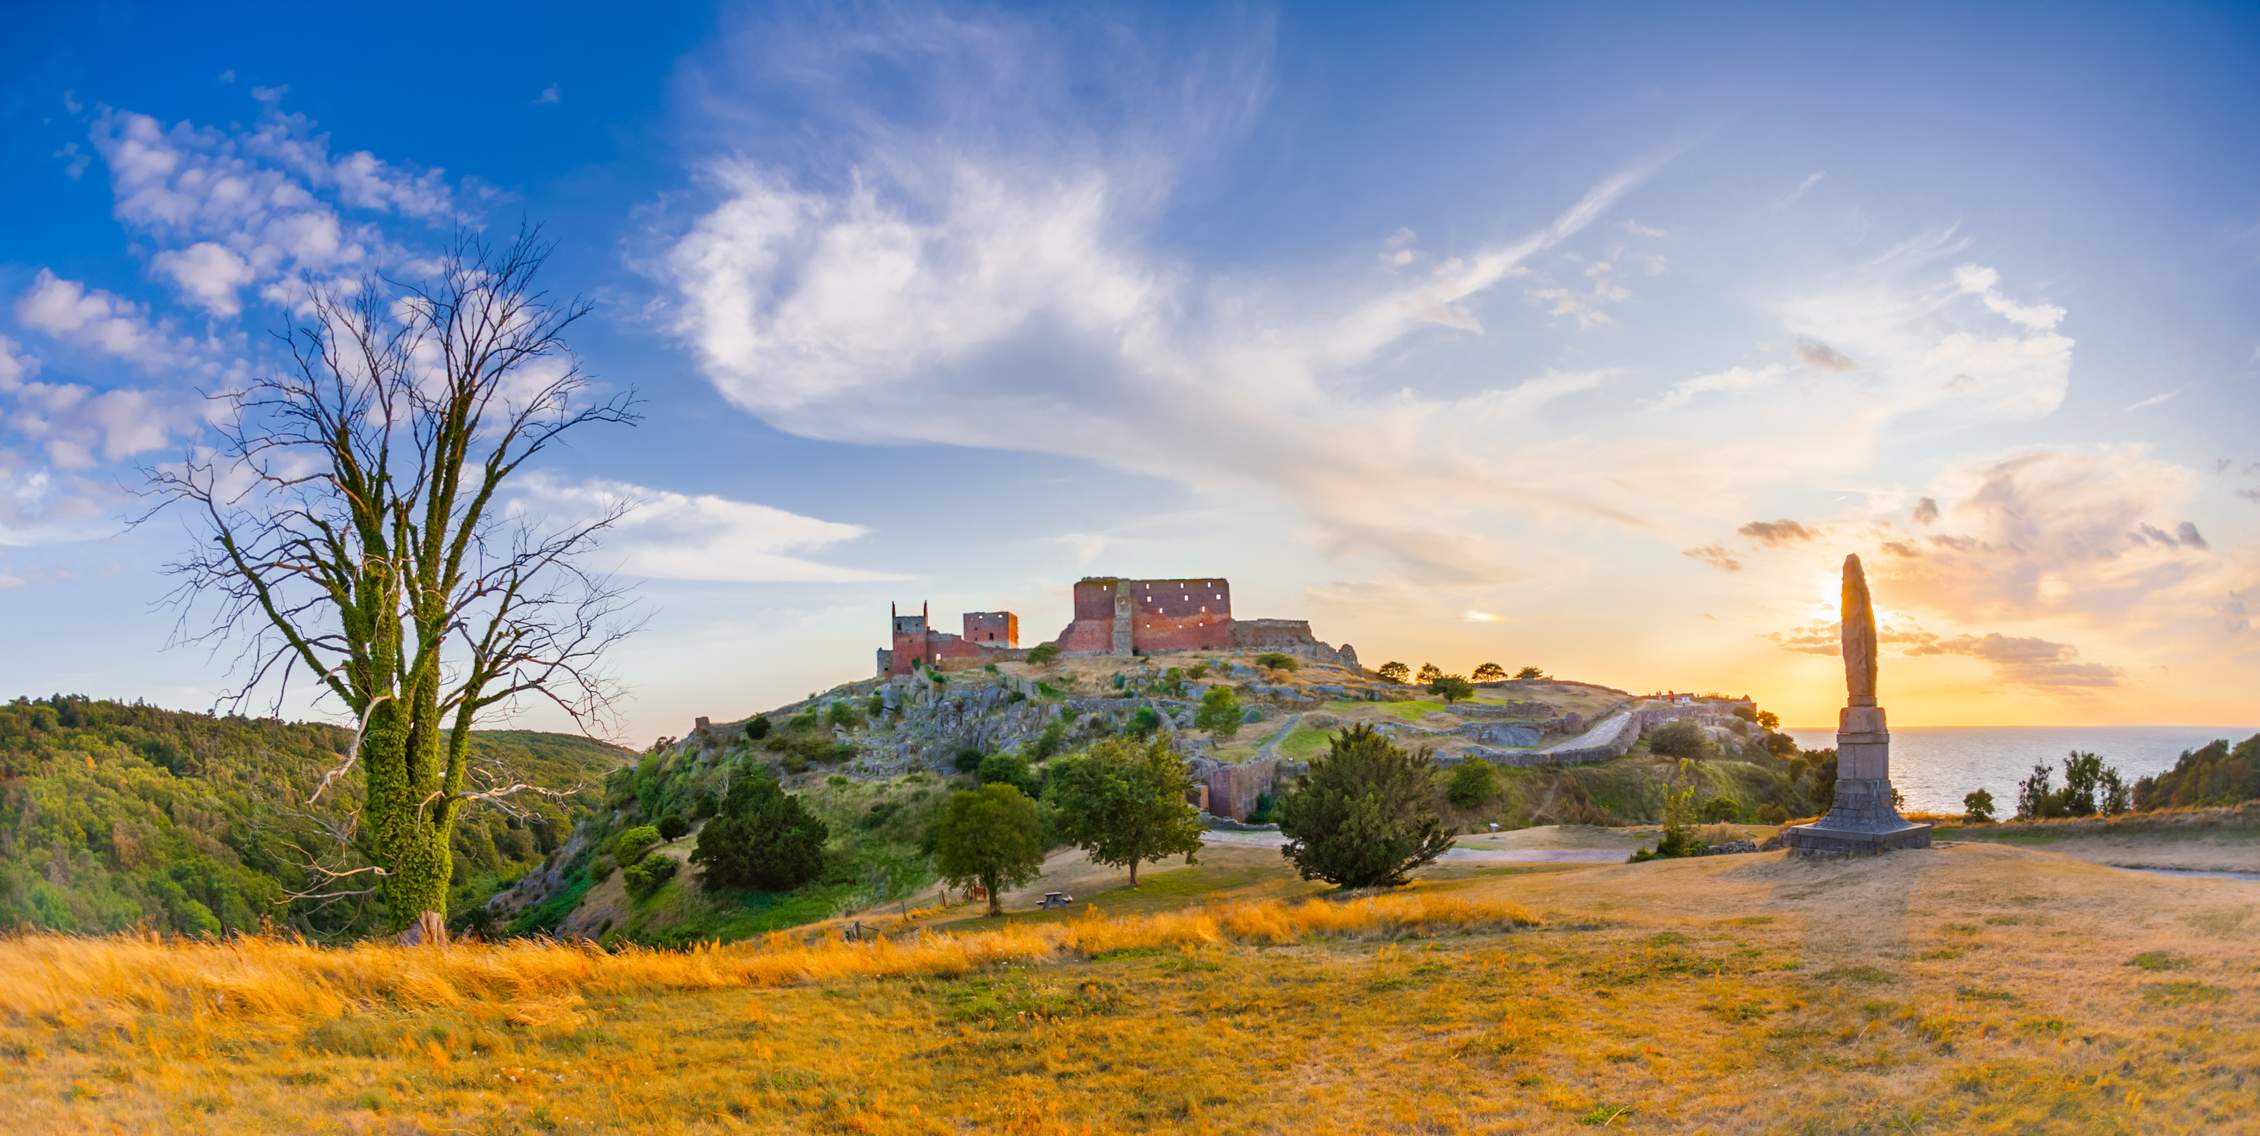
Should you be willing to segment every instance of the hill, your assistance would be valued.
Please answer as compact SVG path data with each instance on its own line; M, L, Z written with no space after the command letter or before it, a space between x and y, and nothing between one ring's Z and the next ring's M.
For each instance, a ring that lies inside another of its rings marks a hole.
M373 943L338 950L264 940L226 945L22 938L0 942L0 1084L26 1130L880 1132L1507 1132L1606 1129L1641 1132L2220 1132L2245 1128L2260 1001L2251 973L2252 883L2126 873L2024 848L1951 843L1877 860L1801 864L1774 854L1537 869L1451 868L1397 896L1312 899L1275 855L1158 871L1140 892L1104 891L1081 910L946 922L927 912L875 923L885 942L844 942L833 932L689 951L597 952L533 941L423 951Z
M1009 771L1039 795L1051 761L1112 735L1165 734L1189 765L1202 807L1224 821L1264 821L1274 798L1344 725L1368 724L1447 768L1481 760L1497 770L1496 792L1455 805L1438 785L1438 806L1464 832L1542 824L1634 824L1656 821L1684 754L1707 820L1772 822L1825 809L1835 779L1828 754L1801 755L1746 699L1636 696L1604 686L1550 679L1486 682L1456 702L1366 671L1321 643L1307 652L1208 651L1146 656L1072 656L1045 665L1015 661L851 682L751 717L719 722L702 718L685 737L663 739L605 782L603 805L545 866L470 919L479 929L661 945L739 938L904 899L933 880L923 841L931 818L952 790ZM630 896L610 850L621 833L674 814L689 830L656 853L684 859L730 780L758 770L778 777L825 821L831 834L825 878L785 895L705 890L692 871L680 871L652 895ZM1238 727L1221 732L1195 727L1204 698L1221 689L1238 709ZM1669 734L1679 743L1659 754L1651 743Z
M67 696L0 704L0 927L96 932L143 928L189 935L255 931L269 925L318 937L350 936L373 927L375 910L357 899L321 905L278 902L307 884L307 853L332 843L324 829L347 816L362 791L358 777L343 777L317 806L306 803L324 774L335 767L351 742L350 731L323 724L201 714ZM473 743L479 768L520 774L537 785L581 790L566 796L513 799L513 810L470 809L456 831L454 905L470 909L544 860L596 804L599 779L633 755L618 748L574 736L511 730L479 732Z

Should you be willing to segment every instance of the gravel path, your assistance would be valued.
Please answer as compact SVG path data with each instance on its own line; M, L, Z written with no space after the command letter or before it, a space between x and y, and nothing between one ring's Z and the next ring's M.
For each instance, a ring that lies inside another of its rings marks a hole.
M1492 848L1454 847L1441 858L1445 862L1472 863L1622 863L1630 853L1622 849L1564 848ZM1278 848L1285 843L1284 835L1276 831L1246 831L1212 830L1203 834L1204 844Z
M1260 747L1255 756L1255 760L1277 757L1277 747L1296 729L1303 714L1299 712L1288 715L1283 721L1282 728L1277 731Z

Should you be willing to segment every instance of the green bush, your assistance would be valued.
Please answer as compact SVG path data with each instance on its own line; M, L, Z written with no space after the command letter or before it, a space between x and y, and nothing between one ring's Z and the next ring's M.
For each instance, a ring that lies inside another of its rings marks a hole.
M664 842L661 831L653 825L640 825L624 831L616 839L613 847L614 855L622 865L632 865L642 858L650 849Z
M1293 672L1299 669L1299 661L1293 656L1277 651L1259 654L1255 660L1256 664L1267 669Z
M690 830L691 824L681 814L670 812L659 819L656 826L664 841L671 842L678 839Z
M1271 824L1277 821L1277 800L1271 792L1260 792L1247 818L1249 824Z
M1500 778L1495 768L1489 763L1479 758L1470 757L1454 767L1447 779L1446 797L1455 805L1464 809L1476 808L1490 803L1498 797L1500 790Z
M1157 711L1151 706L1140 706L1127 718L1122 731L1125 736L1143 741L1151 737L1160 729L1161 720Z
M772 779L761 775L736 778L725 798L720 813L701 830L691 861L703 867L705 885L712 887L746 887L775 892L791 890L818 877L824 868L823 851L829 832L824 823L809 812L798 797L787 793Z
M1453 843L1433 809L1435 768L1429 753L1409 754L1363 723L1339 731L1330 741L1328 753L1313 759L1308 772L1279 802L1279 827L1288 839L1282 850L1304 879L1322 879L1345 888L1400 885L1412 870L1438 859Z
M1026 656L1027 662L1040 667L1050 666L1060 658L1061 651L1057 644L1047 642L1030 649Z
M1758 823L1772 825L1786 824L1790 817L1788 811L1778 802L1768 802L1756 809L1755 818Z
M1993 822L1996 815L1996 806L1993 797L1987 790L1980 788L1966 795L1964 799L1965 810L1964 819L1969 823L1980 824Z
M1702 728L1692 720L1678 719L1656 727L1649 735L1650 752L1659 756L1689 760L1699 760L1708 756L1710 745L1709 740Z
M761 741L770 735L772 728L772 723L766 715L756 715L745 724L745 733L748 739L754 741Z
M1069 726L1064 718L1057 718L1047 724L1044 729L1029 747L1029 754L1032 759L1040 761L1055 755L1065 748L1068 738Z
M1701 819L1707 823L1724 823L1734 821L1741 813L1741 804L1729 796L1717 795L1708 800L1701 809Z
M1430 681L1427 688L1429 692L1442 698L1448 704L1473 697L1475 691L1473 686L1466 678L1456 675L1441 675Z
M966 746L959 749L953 759L952 766L958 773L974 773L979 769L986 755L976 746Z
M1037 793L1038 781L1027 761L1014 753L1002 752L983 757L977 769L977 777L982 784L1008 784L1033 798Z
M1244 711L1232 687L1218 685L1206 691L1194 716L1194 727L1208 731L1217 739L1229 739L1235 735L1243 723Z
M629 866L623 873L623 881L628 894L637 899L646 899L659 890L665 883L676 875L679 867L678 861L668 856L649 856Z

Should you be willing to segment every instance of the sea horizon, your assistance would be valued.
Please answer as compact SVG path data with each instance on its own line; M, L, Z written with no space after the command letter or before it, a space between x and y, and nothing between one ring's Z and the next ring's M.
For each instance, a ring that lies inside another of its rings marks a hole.
M2221 739L2235 743L2260 732L2260 727L2151 725L2113 726L1906 726L1892 725L1892 779L1912 811L1960 812L1964 795L1980 787L1992 794L2001 817L2013 814L2017 787L2036 764L2047 764L2061 784L2061 762L2071 751L2094 752L2129 781L2167 771L2183 753ZM1821 727L1785 727L1802 748L1833 747L1835 726Z

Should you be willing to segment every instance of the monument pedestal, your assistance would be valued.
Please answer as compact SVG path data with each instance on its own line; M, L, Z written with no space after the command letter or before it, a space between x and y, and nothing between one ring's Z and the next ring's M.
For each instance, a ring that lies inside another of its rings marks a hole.
M1909 822L1897 812L1888 775L1889 737L1882 708L1870 704L1846 706L1841 712L1838 736L1838 776L1832 808L1821 820L1784 830L1784 843L1793 855L1832 856L1865 855L1931 846L1931 825Z

